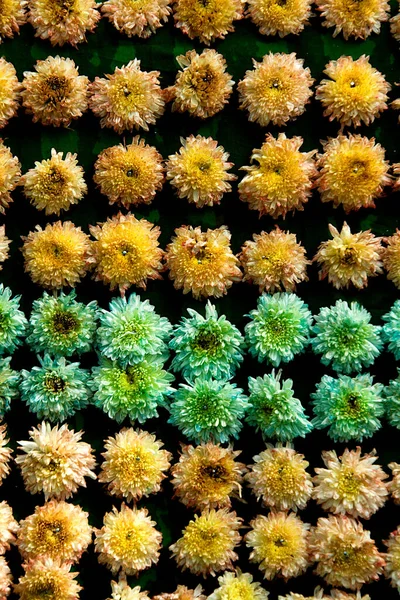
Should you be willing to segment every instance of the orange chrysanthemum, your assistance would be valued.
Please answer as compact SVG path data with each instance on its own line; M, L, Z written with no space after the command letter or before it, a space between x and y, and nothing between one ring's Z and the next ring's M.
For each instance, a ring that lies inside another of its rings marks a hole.
M108 0L101 5L102 13L112 24L116 29L129 37L136 36L143 38L147 38L154 34L158 28L168 21L168 17L171 13L170 0L143 0L140 2L133 2L130 0Z
M208 45L217 39L224 39L226 34L234 30L233 21L243 18L243 0L209 0L200 2L197 0L174 0L174 13L175 25L183 31L191 39L198 38L203 43Z
M57 45L62 46L67 43L75 47L80 43L85 42L87 32L93 32L100 18L100 14L96 7L96 0L30 0L29 5L29 21L36 31L35 36L45 40L49 39L53 46Z
M278 35L282 38L290 34L298 34L303 30L311 15L311 8L312 0L249 0L247 13L259 30L262 35Z
M21 94L20 94L22 87L18 80L16 70L12 63L8 62L3 58L0 58L0 129L6 126L9 120L17 114ZM0 26L0 36L1 34L1 24ZM0 11L1 13L2 6L1 5ZM1 14L0 16L0 24L1 22Z
M2 0L0 12L0 45L4 38L13 38L15 33L19 33L19 29L26 21L26 14L25 10L28 3L26 0Z
M38 600L38 598L46 598L46 600L78 600L80 592L82 588L75 580L79 573L75 572L70 572L71 565L67 563L61 564L59 560L54 560L48 557L42 557L34 561L30 561L24 564L25 575L20 578L18 584L14 586L15 593L19 595L20 600Z
M322 26L335 28L333 35L335 38L341 31L346 40L350 37L365 39L372 33L380 33L381 22L388 21L390 9L389 3L385 0L316 0L317 8L325 19Z
M20 180L21 174L21 166L18 158L14 156L9 148L3 144L3 141L0 137L0 213L4 214L6 209L13 200L10 193L16 188Z

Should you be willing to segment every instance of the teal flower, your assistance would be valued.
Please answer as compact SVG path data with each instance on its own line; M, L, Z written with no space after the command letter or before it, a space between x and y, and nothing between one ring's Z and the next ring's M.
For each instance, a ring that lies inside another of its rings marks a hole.
M5 413L9 411L11 406L11 401L19 395L18 386L20 380L20 376L18 372L11 369L10 367L11 357L0 359L0 419L4 418Z
M91 387L95 391L94 398L95 405L107 413L109 417L120 423L127 417L132 421L144 422L148 419L158 416L157 408L166 404L165 398L174 391L170 385L175 378L163 369L163 364L158 357L151 357L135 364L122 367L118 363L103 359L100 366L92 368L92 378Z
M250 406L247 413L246 422L257 430L266 438L275 438L280 441L289 441L296 437L303 437L313 429L300 401L294 395L292 387L293 383L291 379L280 380L281 372L276 375L273 370L271 374L255 378L249 377L249 400Z
M73 289L68 295L61 292L58 297L52 296L44 292L43 296L33 302L30 320L30 334L27 338L27 343L37 352L47 352L52 355L59 356L68 356L88 352L92 349L97 325L97 302L93 301L86 305L75 300L77 293Z
M257 358L259 362L267 361L274 366L279 366L281 362L290 362L296 354L303 352L309 342L309 336L312 323L312 316L307 306L297 295L288 293L277 293L273 295L263 295L258 299L257 309L251 311L249 316L253 321L245 326L246 339L250 354Z
M325 365L330 365L334 370L347 374L358 371L371 365L380 353L382 346L382 342L380 338L380 327L372 325L370 321L371 317L370 313L356 302L352 302L350 307L346 301L338 300L334 306L321 308L319 315L315 317L316 323L313 328L314 337L311 341L314 352L322 355L321 362Z
M398 368L398 376L395 380L390 380L388 386L386 386L384 396L385 394L385 399L386 417L390 424L400 429L400 371Z
M336 378L325 375L317 386L317 391L312 394L315 418L311 422L316 429L328 428L328 434L334 441L345 442L352 440L361 441L365 438L372 436L375 431L379 429L381 425L379 419L384 414L383 385L373 382L373 378L368 374L362 374L352 378L343 374Z
M393 353L396 360L400 360L400 300L396 300L389 312L381 318L386 322L382 329L382 341L388 344L388 349Z
M181 371L184 377L191 380L199 376L212 377L219 379L231 379L243 360L243 337L238 329L223 316L218 317L217 308L207 301L204 317L193 309L187 309L191 318L182 318L180 324L174 328L173 337L169 344L170 349L174 350L176 354L171 364L171 368L175 371Z
M232 437L237 438L242 426L242 419L248 407L248 401L241 388L237 388L235 384L199 377L193 385L181 384L178 390L174 393L173 400L169 408L171 416L168 422L176 426L192 441L199 444L205 442L211 441L215 443L226 442Z
M148 300L142 301L138 295L132 293L127 301L125 297L113 299L110 303L109 311L102 309L100 315L100 326L97 332L98 347L102 354L113 361L117 361L123 366L136 364L147 358L156 356L161 360L165 360L168 356L168 349L167 345L172 327L168 319L159 316Z
M35 413L39 419L62 422L79 410L88 404L91 394L88 386L89 374L87 370L80 368L77 362L69 363L62 357L52 359L49 355L45 355L43 359L38 356L41 367L33 367L31 371L22 370L20 389L22 399L27 405L31 412Z
M7 354L12 354L18 346L22 344L21 338L24 336L27 324L27 320L23 312L19 309L21 296L15 296L13 299L11 289L0 284L0 355Z

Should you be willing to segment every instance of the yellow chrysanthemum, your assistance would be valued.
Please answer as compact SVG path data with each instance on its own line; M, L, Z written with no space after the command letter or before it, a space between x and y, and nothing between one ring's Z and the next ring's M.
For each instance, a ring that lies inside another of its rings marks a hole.
M389 539L385 543L388 549L385 558L386 559L385 572L386 577L390 579L391 585L399 591L400 591L400 525L396 530L391 533Z
M298 34L303 30L311 15L311 6L312 0L249 0L247 13L253 22L259 29L260 33L264 35L278 35L282 38L290 34Z
M233 22L243 18L244 0L174 0L174 18L176 27L180 28L184 34L188 35L190 39L198 38L204 44L209 45L217 39L224 39L227 33L234 31Z
M0 597L3 600L10 594L11 590L12 577L11 572L6 560L3 556L0 556Z
M79 486L86 487L85 476L96 480L96 476L93 470L96 464L91 445L81 441L83 433L70 430L66 424L60 427L56 426L52 429L50 424L44 422L37 428L31 428L29 441L19 441L19 448L21 452L16 458L16 462L20 467L26 490L32 494L43 493L46 501L50 498L55 498L59 500L64 500L69 498L77 491Z
M176 591L169 593L164 593L154 596L152 600L206 600L207 597L202 593L203 589L200 584L194 589L190 589L183 585L178 585Z
M44 210L46 215L54 214L59 215L62 210L68 210L72 204L77 204L87 192L87 186L84 180L84 171L77 161L77 155L68 152L63 159L63 152L58 152L53 148L51 151L51 158L41 161L35 161L35 167L31 169L21 178L20 183L24 188L24 194L38 210Z
M236 176L227 172L235 165L228 161L229 155L222 146L218 146L218 142L210 137L206 138L199 135L195 136L191 135L186 139L180 138L182 146L177 153L170 155L166 165L167 178L175 189L179 198L187 198L190 203L194 203L199 208L219 204L224 193L231 191L231 185L227 182L235 180Z
M99 562L107 566L115 574L121 569L128 575L136 575L141 571L150 567L158 561L161 544L162 536L155 528L156 523L149 518L147 509L130 509L124 503L119 512L116 507L104 516L104 527L100 530L96 530L95 548L99 555Z
M226 62L223 56L212 49L205 49L200 55L194 50L189 51L184 55L178 55L176 59L182 71L177 73L175 84L164 90L164 96L167 102L173 99L172 111L187 112L192 116L204 119L212 116L221 111L228 102L234 83L230 74L226 72Z
M93 32L101 15L96 8L96 0L30 0L29 5L30 10L28 18L35 30L35 36L45 40L49 39L53 46L57 45L62 46L67 43L75 47L80 43L86 42L86 32Z
M381 22L388 21L390 9L389 3L385 0L316 0L317 8L321 12L321 16L325 18L323 22L323 26L336 28L332 36L336 37L341 31L346 40L350 37L365 39L372 33L379 33L381 28Z
M27 0L2 0L0 14L0 45L4 38L13 38L15 33L19 33L19 27L23 25L26 21L26 14L25 10L27 5Z
M259 515L250 523L252 530L245 537L247 546L251 548L250 561L259 564L259 569L264 572L264 578L269 579L280 576L286 579L296 577L305 571L309 565L307 546L309 524L304 524L294 513L287 514L282 512L272 512L267 516Z
M119 582L111 581L112 593L110 600L151 600L146 592L142 592L140 587L138 586L131 588L128 583L125 575L121 574L118 581Z
M35 65L35 71L24 72L22 96L23 104L28 114L32 114L33 122L39 122L43 125L61 126L68 127L74 119L81 117L88 107L88 89L89 79L85 76L80 76L77 67L72 59L49 56L46 60L39 60Z
M0 226L0 271L3 268L2 263L8 258L9 254L9 248L11 241L6 235L5 230L5 225L1 225L3 226Z
M9 463L12 455L12 449L7 446L9 440L7 437L6 425L0 425L0 486L3 479L5 479L10 472L11 471Z
M294 291L298 283L308 280L307 273L307 265L312 263L306 259L306 249L297 241L296 235L281 230L277 225L275 229L268 233L263 231L259 234L253 234L253 241L245 241L239 256L244 272L244 280L258 286L260 292Z
M241 280L241 273L238 259L233 255L230 245L231 234L225 225L213 230L209 229L203 233L200 227L182 226L175 230L175 236L167 247L166 260L169 276L173 280L175 289L183 289L184 294L191 292L195 300L212 296L221 298L234 283Z
M400 289L400 230L396 229L396 232L391 236L382 239L387 245L383 251L383 265L387 273L387 278L392 281L396 287Z
M91 243L88 236L81 229L69 221L58 221L51 224L47 224L44 230L37 224L35 231L31 231L26 237L22 237L24 243L22 250L25 261L25 270L30 276L33 282L45 288L52 289L59 289L65 286L75 286L86 273L88 269L88 261L91 250Z
M381 243L382 238L374 236L369 230L353 234L345 221L340 232L332 225L328 226L333 239L321 243L313 260L317 262L320 267L319 280L327 279L336 289L349 288L351 284L360 290L368 285L368 277L376 276L382 273L382 257L383 249Z
M100 118L100 127L108 127L120 134L126 130L131 131L140 129L149 130L149 125L154 124L164 111L164 101L158 77L159 71L142 71L140 67L140 60L134 59L121 68L117 67L113 74L109 74L104 78L96 77L89 87L90 98L89 106L95 115Z
M134 2L131 0L108 0L102 4L101 9L103 14L112 24L116 29L129 37L136 36L143 38L147 38L154 34L158 28L168 21L168 17L171 13L170 0L142 0Z
M187 569L193 574L205 577L209 574L213 575L217 572L231 569L233 561L237 560L238 556L233 549L240 543L241 537L238 531L242 521L235 512L230 512L226 509L214 510L206 509L199 515L195 515L183 531L182 536L176 543L170 546L173 556L183 571Z
M374 542L370 536L370 532L364 529L361 523L347 516L331 516L327 518L319 518L316 526L311 533L309 545L313 560L318 562L315 572L324 579L328 585L344 587L351 589L358 589L364 584L378 579L383 570L385 563L383 556L377 549Z
M20 600L37 600L40 598L46 598L46 600L78 600L78 596L82 588L75 580L79 573L75 572L70 572L71 565L67 563L62 564L58 561L47 557L43 557L34 561L30 561L23 565L26 574L20 578L18 584L14 586L15 593L19 595Z
M215 589L213 593L208 598L208 600L267 600L269 593L263 588L262 588L260 583L253 581L253 576L249 573L242 573L238 568L235 573L228 572L218 578L219 587Z
M126 146L121 144L103 150L98 157L95 166L94 181L100 189L101 193L108 197L110 204L121 203L126 209L141 204L150 204L158 191L162 189L164 178L164 170L162 162L162 157L155 147L147 145L144 140L137 136L133 138L132 143Z
M386 82L384 75L372 67L367 56L363 55L356 60L349 56L343 56L336 60L330 61L323 72L331 79L323 79L316 90L316 99L321 101L324 111L324 116L328 116L330 121L337 119L342 127L347 126L359 127L362 123L369 125L387 108L386 102L388 98L387 94L391 88L390 84Z
M249 113L249 120L265 127L270 123L280 126L284 125L290 120L296 118L305 111L305 105L309 102L312 95L311 87L314 81L308 68L304 68L302 59L297 59L295 53L288 54L280 53L270 53L264 56L262 62L257 62L253 59L254 69L246 71L244 79L238 83L238 87L241 109L247 109Z
M313 158L316 151L305 153L299 151L304 139L300 137L286 138L285 134L280 133L276 139L269 133L264 143L260 149L254 149L250 161L258 163L240 168L248 173L238 185L239 195L241 200L248 203L250 209L260 211L260 216L268 214L274 218L285 217L287 213L297 210L303 210L303 205L308 201L317 172Z
M160 234L160 228L152 223L144 219L136 219L134 215L130 213L124 216L120 213L97 226L90 226L90 231L96 241L92 243L92 251L93 255L90 260L95 263L95 281L101 281L112 290L118 287L122 295L131 285L146 289L146 283L148 279L161 279L160 272L163 268L162 261L164 253L159 247L158 239Z
M4 214L6 209L13 200L10 193L17 187L21 176L21 166L17 157L13 155L8 147L3 144L3 141L0 137L0 213Z
M0 129L6 126L9 120L17 114L20 98L20 94L22 87L18 80L15 68L12 63L8 62L3 58L0 58ZM0 37L1 35L1 16L0 14ZM2 5L0 11L2 10Z
M392 480L388 484L388 489L393 499L396 504L400 504L400 464L391 461L388 465L392 472Z
M241 452L233 450L230 446L226 448L222 447L218 444L207 443L194 447L190 445L182 447L179 462L174 465L171 470L172 478L171 482L174 487L175 496L184 504L196 509L230 507L231 503L231 497L241 497L241 486L246 468L244 464L235 460Z
M5 500L0 503L0 554L4 554L8 550L10 549L11 545L15 543L16 539L15 535L18 531L19 527L18 522L14 519L12 509Z
M101 472L98 478L100 482L107 483L109 493L118 497L125 497L129 503L132 500L136 501L160 490L162 480L166 477L165 472L169 469L171 454L167 451L162 449L163 443L154 436L144 431L129 428L122 430L113 437L109 437L105 444L106 452L102 454L105 459L101 467Z

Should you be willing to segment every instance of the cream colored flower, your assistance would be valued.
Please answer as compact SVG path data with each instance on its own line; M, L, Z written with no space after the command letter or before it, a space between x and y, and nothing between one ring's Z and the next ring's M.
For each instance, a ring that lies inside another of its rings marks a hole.
M26 21L26 9L28 2L25 0L2 0L0 14L0 44L5 40L2 38L13 38L15 33L19 34L19 27L23 25Z
M396 232L391 236L383 238L384 242L388 245L383 249L383 265L387 273L387 278L392 281L396 287L400 289L400 231L396 228Z
M224 39L227 33L234 30L233 21L241 19L243 15L244 0L210 0L199 2L196 0L174 0L174 13L175 25L183 31L191 39L198 38L203 43L208 45L217 39Z
M206 600L207 597L202 593L203 589L200 584L194 589L190 589L183 585L178 585L176 590L171 593L164 593L154 596L152 600Z
M390 537L385 543L388 549L385 558L386 558L385 575L390 579L392 587L396 587L399 592L400 590L400 525L397 529L390 534Z
M249 0L247 13L253 22L259 29L260 33L264 35L274 35L278 34L281 38L291 34L299 34L305 27L311 14L311 8L312 0Z
M67 563L61 564L59 560L54 560L48 557L42 557L34 561L30 561L24 564L25 575L20 578L18 583L14 588L15 593L19 595L20 600L38 600L38 598L46 598L46 600L78 600L80 591L83 589L75 580L79 573L70 571L71 566Z
M6 559L2 556L0 556L0 597L3 600L10 594L11 590L12 576L11 571L7 563Z
M112 24L116 29L129 37L136 36L143 38L148 38L158 30L162 25L168 21L168 18L171 13L170 0L141 0L137 3L130 0L108 0L101 5L102 13Z
M147 592L141 592L141 588L138 586L131 588L127 581L125 574L121 574L118 581L119 582L111 581L112 593L110 600L150 600Z
M391 461L388 465L392 472L392 480L388 484L388 489L393 499L396 504L400 504L400 464Z
M16 534L19 528L18 522L14 518L12 509L6 501L2 501L0 504L0 554L4 554L8 550L10 549L11 545L15 543L16 539Z
M0 425L0 486L3 479L5 479L11 470L9 463L11 459L12 453L12 449L7 446L9 439L6 438L7 434L6 424Z
M341 31L346 40L350 37L365 39L372 33L379 33L381 28L381 22L388 21L390 8L389 3L385 0L358 0L354 1L344 0L316 0L317 7L321 14L325 19L322 24L326 27L335 27L333 35L335 38Z
M13 64L7 61L3 58L0 58L0 129L6 126L9 120L17 114L21 94L20 94L22 87L18 80L16 71ZM0 37L1 35L1 14L0 16Z
M35 36L45 40L49 39L53 46L57 45L62 46L67 43L75 47L79 44L86 41L86 32L93 32L100 18L100 14L96 7L96 0L30 0L29 5L30 10L28 18L35 30Z
M8 147L4 145L3 141L0 137L0 213L4 214L6 209L13 200L10 193L17 187L21 176L21 166L17 157L13 155Z
M208 600L267 600L269 593L262 587L260 583L253 581L253 576L249 573L242 573L238 568L235 573L227 572L218 578L219 587L215 589L213 593L208 598Z
M5 225L1 225L3 226L0 226L0 270L2 270L2 264L9 256L9 248L11 241L6 235L5 230Z

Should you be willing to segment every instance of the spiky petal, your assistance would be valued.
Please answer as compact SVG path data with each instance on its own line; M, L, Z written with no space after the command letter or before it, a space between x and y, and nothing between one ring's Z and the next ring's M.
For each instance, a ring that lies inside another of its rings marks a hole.
M4 40L4 38L13 38L15 34L19 34L19 29L26 21L26 9L28 2L25 0L3 0L2 2L0 14L0 45Z
M87 32L93 32L100 18L100 14L97 9L95 0L31 0L29 4L30 9L28 18L35 30L35 36L50 41L53 47L57 45L62 46L67 43L75 47L80 43L85 42Z
M188 35L190 39L199 38L200 42L209 45L217 39L224 39L226 34L234 30L233 22L242 18L243 14L244 2L241 0L209 0L204 3L200 3L195 0L174 0L174 14L175 24L177 28L181 29L184 34Z
M16 116L20 99L20 94L22 87L18 80L16 71L12 63L8 62L3 58L0 58L0 129L4 127L10 119ZM1 23L2 17L0 14L0 43L1 41ZM3 9L3 5L2 3L1 12Z
M29 561L23 565L25 572L24 576L20 577L18 584L14 588L15 593L19 595L20 600L35 600L45 593L47 600L78 600L80 591L83 589L75 580L79 573L77 572L70 572L71 565L67 563L62 563L58 560L47 557L41 557L34 561Z
M383 263L384 267L387 272L387 278L394 283L395 286L400 289L400 230L396 229L396 232L391 236L383 238L387 245L384 249L383 256Z
M215 589L213 593L209 596L209 600L238 600L242 599L251 600L267 600L269 593L262 587L260 583L253 581L253 576L249 573L242 573L240 569L236 569L235 573L227 572L218 578L219 587Z
M346 40L350 37L365 39L372 33L379 33L381 28L381 23L388 20L390 9L389 3L385 0L363 0L355 2L349 2L346 0L316 0L317 8L321 12L321 16L325 18L323 22L323 26L328 27L334 27L333 38L342 32L343 36Z
M2 139L0 137L0 214L4 214L6 210L13 201L11 194L19 183L21 175L21 166L18 158L12 154L11 150L6 146L4 144Z
M149 37L153 34L168 21L168 17L171 13L170 0L149 0L139 3L133 3L129 0L108 0L101 5L101 10L105 18L107 18L116 29L129 37L137 36L145 39Z

